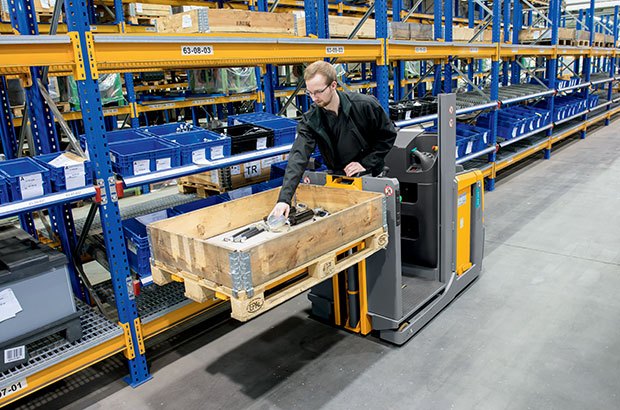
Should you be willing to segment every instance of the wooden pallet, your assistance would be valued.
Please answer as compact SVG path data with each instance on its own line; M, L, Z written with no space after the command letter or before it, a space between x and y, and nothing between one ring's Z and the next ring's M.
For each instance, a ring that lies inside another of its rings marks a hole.
M582 47L589 47L589 40L579 40L575 41L575 46Z
M202 303L215 298L225 300L230 300L232 310L231 317L243 322L247 321L304 292L317 284L330 278L342 271L363 261L374 253L387 246L388 236L382 227L372 232L293 269L277 277L270 281L255 287L252 295L242 290L235 295L232 289L190 273L170 268L159 262L152 260L151 265L151 270L154 283L162 285L176 281L184 282L185 287L185 296L197 302ZM351 249L358 249L352 254L341 259L340 255ZM293 282L280 289L278 288L289 281Z
M183 180L183 178L180 178L177 184L180 193L185 194L194 194L199 197L204 198L215 195L219 195L225 192L227 190L215 184L210 183L208 184L200 184Z
M127 22L133 25L150 26L155 26L157 23L157 19L152 16L127 16L126 19Z
M23 117L24 105L20 105L20 106L11 107L13 114L14 118L21 118ZM69 112L71 107L69 102L57 102L56 105L60 112L64 113L65 112Z

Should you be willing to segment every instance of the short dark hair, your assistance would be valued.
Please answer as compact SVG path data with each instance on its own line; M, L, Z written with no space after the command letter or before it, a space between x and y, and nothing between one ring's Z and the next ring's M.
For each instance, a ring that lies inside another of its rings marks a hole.
M329 63L322 60L319 60L307 66L304 72L304 80L307 81L313 78L318 74L322 75L326 78L327 84L325 85L329 85L336 81L336 71L334 67Z

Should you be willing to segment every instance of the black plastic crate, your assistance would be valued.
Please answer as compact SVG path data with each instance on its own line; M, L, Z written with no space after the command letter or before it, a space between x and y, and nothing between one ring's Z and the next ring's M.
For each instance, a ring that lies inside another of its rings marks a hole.
M231 137L231 154L233 155L245 152L269 148L274 146L274 131L269 129L254 125L248 124L240 124L242 125L228 126L213 129L214 132Z

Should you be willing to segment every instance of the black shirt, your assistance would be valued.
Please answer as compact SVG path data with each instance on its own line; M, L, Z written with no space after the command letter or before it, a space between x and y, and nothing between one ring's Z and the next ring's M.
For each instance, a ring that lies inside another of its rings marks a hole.
M335 147L338 153L339 142L343 140L342 139L343 130L346 130L346 120L342 110L342 105L339 103L338 115L331 110L321 109L322 117L322 124L331 141L333 147ZM342 159L337 156L334 160L334 164L335 169L331 171L342 171L347 164L342 163Z

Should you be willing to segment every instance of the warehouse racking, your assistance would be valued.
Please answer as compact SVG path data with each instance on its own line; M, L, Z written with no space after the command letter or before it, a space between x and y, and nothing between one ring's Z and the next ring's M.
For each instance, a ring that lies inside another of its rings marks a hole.
M610 32L615 46L618 36L618 7L612 16L595 16L595 3L575 16L562 9L560 0L551 0L543 11L526 1L499 2L467 1L468 17L459 17L452 3L435 2L433 14L425 14L420 0L405 10L401 1L393 1L390 11L386 0L376 1L371 8L324 1L230 2L231 7L264 11L302 9L306 12L306 32L317 37L296 38L223 35L164 36L151 33L150 28L125 24L120 0L114 1L116 13L114 26L91 26L86 1L65 3L66 23L56 31L53 24L38 25L32 12L32 0L11 0L11 31L5 22L0 29L0 97L4 114L0 129L3 150L9 159L17 154L19 120L13 120L7 98L6 77L20 77L27 86L28 109L31 113L31 130L37 154L56 152L61 145L54 118L37 85L47 75L41 67L48 67L50 75L74 75L80 95L81 111L60 113L66 121L83 121L91 157L96 167L97 185L0 205L0 218L19 216L23 227L36 236L31 212L48 208L52 224L70 261L78 239L69 203L94 197L98 201L112 285L102 290L117 307L118 322L109 319L88 305L89 296L75 271L72 278L86 336L71 345L58 338L39 342L29 363L0 375L0 387L12 392L0 398L1 406L119 352L124 352L129 364L129 382L133 387L150 379L143 341L206 312L222 309L222 304L188 302L179 284L145 288L140 295L134 295L124 242L118 199L121 190L289 152L289 145L217 160L207 165L190 165L118 180L112 172L105 136L104 116L130 115L132 127L138 126L139 111L203 106L249 100L258 102L270 113L283 109L277 98L294 99L296 90L278 90L275 66L310 62L322 58L338 58L338 62L368 64L374 76L369 81L348 87L372 90L387 110L391 95L394 101L425 93L431 84L431 93L452 92L464 84L469 91L460 93L458 115L467 119L486 113L491 118L488 145L478 152L457 159L467 169L479 168L487 178L486 187L492 191L497 172L540 150L549 159L553 145L577 132L584 139L588 128L620 112L620 97L612 92L619 79L616 47L594 47L596 33ZM256 92L239 95L196 98L184 101L156 103L139 107L134 96L140 86L132 87L134 72L230 66L262 66L262 80ZM578 93L587 100L592 88L601 102L513 139L498 141L498 119L501 108L546 97L551 111L559 96ZM329 13L367 16L370 10L375 14L376 38L367 40L329 39ZM129 106L103 109L96 80L103 73L124 73ZM435 41L390 40L388 29L389 15L392 21L432 21ZM454 42L452 28L455 22L473 29L492 26L492 43ZM587 46L559 45L558 29L573 24L588 31ZM550 31L548 45L519 44L519 31L524 24ZM404 64L408 61L420 61L421 74L415 79L405 79ZM397 122L401 127L433 122L435 114ZM181 55L181 47L212 47L213 53ZM157 0L157 4L207 5L216 7L216 3ZM566 75L582 77L580 82L571 86L557 78ZM546 82L530 84L531 73L543 71ZM479 70L483 60L491 61L490 71ZM48 36L39 33L59 32Z

